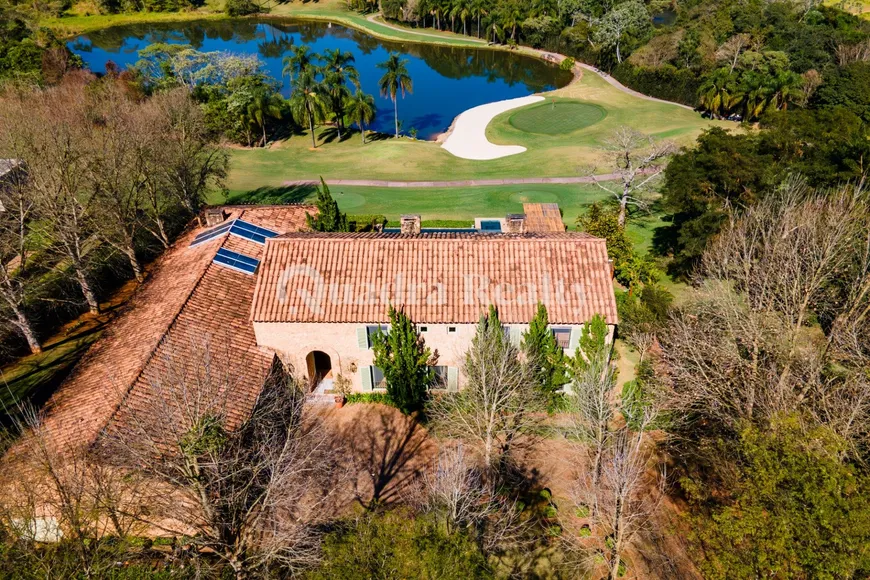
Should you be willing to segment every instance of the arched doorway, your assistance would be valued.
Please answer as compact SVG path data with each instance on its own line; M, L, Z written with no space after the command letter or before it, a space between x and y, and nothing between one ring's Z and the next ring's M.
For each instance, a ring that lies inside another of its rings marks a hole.
M333 388L333 377L331 357L326 352L315 350L309 353L306 358L310 388L311 392L322 392Z

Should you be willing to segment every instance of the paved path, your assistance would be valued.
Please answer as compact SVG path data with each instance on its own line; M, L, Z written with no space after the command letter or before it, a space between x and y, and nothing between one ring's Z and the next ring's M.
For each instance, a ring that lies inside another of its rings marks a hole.
M619 175L614 173L589 176L527 178L466 180L450 181L397 181L375 180L329 179L326 181L330 187L339 185L396 188L436 188L511 185L540 184L577 184L592 183L596 181L607 181L619 179ZM289 186L319 185L319 180L310 180L286 181L282 185Z

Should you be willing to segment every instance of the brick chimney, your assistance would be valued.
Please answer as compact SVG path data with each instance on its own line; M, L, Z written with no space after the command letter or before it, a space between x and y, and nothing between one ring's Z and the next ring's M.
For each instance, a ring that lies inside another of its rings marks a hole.
M525 233L525 226L526 214L508 214L505 219L505 228L507 233Z
M209 227L217 225L223 222L227 218L225 211L221 208L208 208L204 210L205 227Z
M420 234L421 228L421 216L417 213L412 215L402 215L400 219L401 227L401 234L409 234L413 235Z

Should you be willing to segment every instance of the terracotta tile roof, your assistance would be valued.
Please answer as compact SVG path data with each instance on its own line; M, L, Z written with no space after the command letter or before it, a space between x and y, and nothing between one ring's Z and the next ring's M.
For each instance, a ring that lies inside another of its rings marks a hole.
M605 241L578 232L553 234L493 235L446 233L416 235L388 234L289 234L269 240L258 273L251 318L256 322L386 322L386 304L403 305L407 314L418 323L474 323L491 302L497 304L504 323L528 323L539 300L547 304L551 322L558 324L580 324L600 312L610 324L618 321ZM369 296L368 284L374 284L374 296ZM407 288L418 288L413 294Z
M238 412L245 413L262 385L260 369L271 363L272 355L262 352L256 345L249 317L255 278L211 262L219 247L224 247L259 259L264 246L233 236L223 236L190 248L190 241L204 229L198 228L181 237L162 257L149 278L136 293L122 314L110 324L104 335L89 350L46 405L43 423L59 444L91 444L124 402L135 407L147 406L153 393L148 386L166 359L165 352L169 344L182 344L190 339L210 336L234 354L229 362L251 371L238 398ZM228 206L229 219L238 218L280 232L294 231L305 227L305 214L316 210L309 206Z
M523 203L523 209L526 217L525 222L525 230L528 232L565 232L565 226L557 203Z

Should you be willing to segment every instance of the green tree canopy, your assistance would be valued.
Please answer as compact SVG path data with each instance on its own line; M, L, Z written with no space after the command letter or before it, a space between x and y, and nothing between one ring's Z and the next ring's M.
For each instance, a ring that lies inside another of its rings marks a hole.
M553 333L549 328L548 313L545 305L539 303L535 315L530 322L530 326L527 332L523 335L522 344L522 349L526 357L526 363L532 367L531 371L537 387L544 398L551 402L555 400L559 389L568 382L566 358Z
M318 209L318 213L314 216L307 214L306 219L308 227L314 231L325 232L348 232L349 228L346 214L340 212L337 202L332 197L329 188L321 176L321 184L318 188L315 204Z
M402 311L390 306L388 313L390 321L390 330L385 333L378 330L372 337L372 347L374 351L374 363L382 370L387 386L387 391L397 408L406 414L421 410L425 403L428 390L434 379L434 371L432 367L437 361L437 350L433 355L416 326Z

